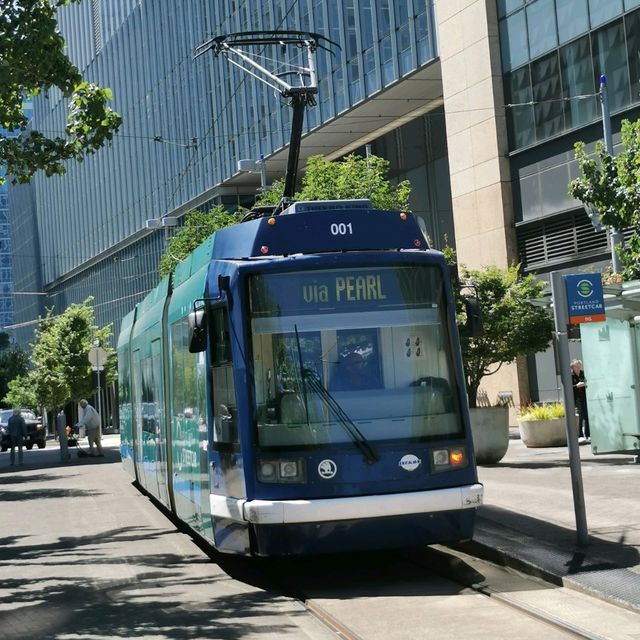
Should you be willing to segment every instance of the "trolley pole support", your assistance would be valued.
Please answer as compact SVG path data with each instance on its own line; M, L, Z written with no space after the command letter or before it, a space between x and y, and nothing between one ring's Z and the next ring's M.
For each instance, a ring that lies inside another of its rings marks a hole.
M292 201L295 191L303 128L305 107L316 105L315 97L318 92L317 68L315 62L315 55L317 48L327 49L320 42L338 46L331 41L316 33L290 30L277 31L252 31L219 36L212 38L201 45L194 51L194 59L212 49L217 55L222 54L232 64L273 89L289 100L289 105L293 108L289 151L282 200L271 215L277 215ZM288 45L297 48L304 48L306 52L306 66L289 64L290 70L285 72L276 72L268 69L256 60L256 54L251 51L251 47L260 47L263 51L266 46L276 46L284 53ZM286 79L291 76L297 78L298 84L293 84Z
M572 381L570 371L570 360L567 329L569 322L566 288L562 276L559 272L555 271L551 273L551 283L555 328L555 345L558 356L563 393L567 437L577 536L577 545L582 546L588 545L588 534L578 437L575 426L575 407Z

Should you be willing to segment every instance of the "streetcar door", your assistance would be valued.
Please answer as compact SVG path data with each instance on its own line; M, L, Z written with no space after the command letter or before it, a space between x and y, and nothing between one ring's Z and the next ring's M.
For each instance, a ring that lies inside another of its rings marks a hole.
M133 354L132 389L132 393L133 409L132 413L133 433L133 455L134 465L136 469L136 475L139 482L143 487L147 488L147 479L145 475L143 460L142 406L142 399L141 395L142 385L142 366L140 349L135 349Z
M210 330L211 334L211 369L213 416L212 432L210 433L211 451L211 492L215 503L217 495L222 501L225 497L241 499L246 497L243 463L239 437L236 392L235 388L228 314L225 306L211 308ZM220 549L242 553L248 552L249 548L247 529L239 530L237 522L218 513L214 507L212 514L215 544Z

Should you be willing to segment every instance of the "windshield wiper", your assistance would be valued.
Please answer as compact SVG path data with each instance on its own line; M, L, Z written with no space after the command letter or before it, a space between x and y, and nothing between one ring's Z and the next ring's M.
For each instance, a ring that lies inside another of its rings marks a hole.
M297 325L294 325L295 336L301 377L302 394L307 424L309 424L309 413L307 395L307 388L316 393L337 419L340 424L363 454L367 464L373 464L379 460L379 456L371 444L356 426L349 416L321 382L316 372L303 366L303 362Z
M327 389L321 382L315 372L306 368L302 368L302 378L311 390L318 394L323 402L335 416L341 425L351 438L356 445L362 452L367 463L372 464L379 460L379 456L371 444L356 426L348 415Z

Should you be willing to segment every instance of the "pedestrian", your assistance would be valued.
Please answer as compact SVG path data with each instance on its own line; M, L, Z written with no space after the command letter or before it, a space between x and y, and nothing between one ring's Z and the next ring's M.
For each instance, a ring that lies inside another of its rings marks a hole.
M590 442L590 431L586 395L586 381L582 365L582 361L578 359L571 360L572 381L575 405L578 413L581 436L579 439L580 442Z
M70 458L70 455L68 451L68 441L66 425L66 417L63 409L62 408L56 417L56 427L59 441L60 457L61 462L68 462Z
M23 463L23 446L24 440L27 436L27 430L26 423L23 417L22 417L20 409L14 407L13 414L8 421L8 432L10 439L10 444L11 448L10 453L10 463L12 467L15 463L15 449L18 448L18 462L21 466Z
M90 405L86 399L82 399L79 404L83 410L82 416L78 422L78 426L85 426L87 434L90 450L89 455L93 457L102 457L104 456L101 444L101 419L99 413ZM94 455L94 444L98 453Z

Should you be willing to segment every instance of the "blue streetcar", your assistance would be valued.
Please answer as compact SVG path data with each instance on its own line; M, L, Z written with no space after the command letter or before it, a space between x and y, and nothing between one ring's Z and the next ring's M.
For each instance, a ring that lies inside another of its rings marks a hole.
M124 466L140 486L221 552L266 556L377 549L460 540L472 537L475 510L484 495L475 468L449 270L441 253L429 249L425 233L412 214L372 210L369 201L297 202L280 215L255 219L216 232L184 261L123 320L118 346L121 452Z

